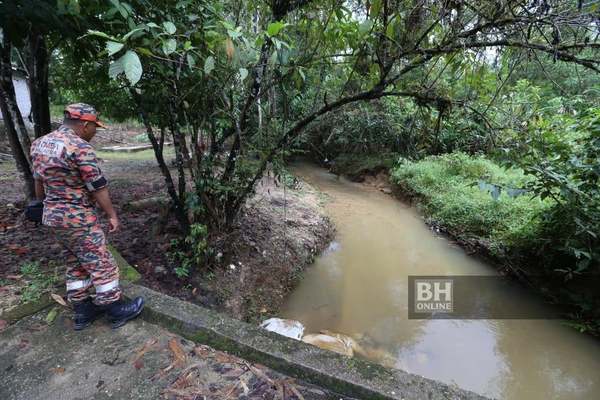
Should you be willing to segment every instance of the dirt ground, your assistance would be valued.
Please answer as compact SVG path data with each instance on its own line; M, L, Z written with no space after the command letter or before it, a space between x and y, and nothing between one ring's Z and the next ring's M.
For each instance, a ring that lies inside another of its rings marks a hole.
M163 222L164 206L156 203L133 209L127 206L133 201L166 196L162 176L156 164L151 150L133 153L114 153L98 151L102 169L109 182L111 195L122 224L120 231L109 235L108 240L143 276L142 284L173 296L226 312L240 319L255 322L275 314L286 294L292 289L302 270L331 240L334 229L322 210L320 194L304 182L298 182L293 189L277 184L271 177L267 177L258 185L256 194L247 204L234 231L227 239L223 249L214 250L223 253L221 266L210 271L192 271L190 278L180 279L173 272L175 266L169 255L171 240L177 238L177 227L173 218ZM21 266L28 262L39 262L42 270L58 276L62 281L64 256L48 228L38 226L23 219L22 214L25 204L17 171L12 161L0 160L0 289L0 295L19 295L24 285L31 284L21 272ZM91 142L97 149L108 144L121 144L132 139L139 131L118 131L113 142L110 132L103 132L101 137Z
M210 399L304 399L308 400L349 399L318 387L296 380L265 367L203 345L197 345L164 329L138 319L113 332L103 320L97 321L83 332L72 331L70 311L61 309L53 320L47 321L48 309L20 321L0 334L0 398L7 400L59 399L64 400L89 399L154 399L177 400Z

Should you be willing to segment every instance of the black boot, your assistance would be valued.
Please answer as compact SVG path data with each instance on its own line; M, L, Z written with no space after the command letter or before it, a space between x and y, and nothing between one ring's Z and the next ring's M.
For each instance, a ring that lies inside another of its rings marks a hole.
M96 319L101 316L105 312L101 308L97 306L92 303L91 298L80 302L73 303L73 307L75 312L74 319L74 330L78 331L84 329L90 325Z
M124 325L128 321L137 317L142 312L144 304L144 300L141 296L129 301L120 300L101 307L106 310L112 322L112 329L116 329Z

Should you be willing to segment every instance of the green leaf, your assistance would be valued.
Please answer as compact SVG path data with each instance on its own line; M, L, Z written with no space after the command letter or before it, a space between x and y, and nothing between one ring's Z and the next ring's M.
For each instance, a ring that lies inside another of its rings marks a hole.
M114 41L118 42L118 39L103 32L95 30L88 30L86 35L83 36L95 36Z
M278 55L277 56L277 51L274 51L270 57L269 61L271 64L275 64L277 63L277 59Z
M165 21L164 23L163 21L163 26L166 32L170 34L174 34L176 31L176 27L173 23L169 21Z
M108 53L108 56L111 56L115 54L121 50L124 46L124 45L125 44L112 41L107 41L106 44L106 49Z
M242 34L242 33L236 30L228 30L228 35L231 39L235 39L243 35Z
M241 81L244 81L245 79L248 75L248 70L245 68L240 68L239 70Z
M143 31L145 29L142 27L138 27L133 29L132 30L123 36L123 41L127 41L130 37L139 32Z
M359 25L359 34L362 35L363 35L369 32L373 26L373 22L370 20L366 20Z
M370 13L370 17L375 19L376 18L377 18L380 12L382 4L382 1L380 0L373 0L371 4Z
M157 28L160 26L158 25L157 24L153 22L150 22L146 24L148 27L153 28Z
M194 57L193 56L193 55L188 53L186 56L187 62L190 69L193 69L195 65L196 62Z
M48 324L52 324L56 318L58 313L58 309L55 307L53 307L47 315L46 317L46 321Z
M286 26L285 22L278 21L277 22L273 22L268 25L267 30L267 35L270 37L275 36L280 32L282 28Z
M125 74L131 85L135 85L140 79L143 71L142 66L140 60L138 56L134 51L128 50L120 59L123 64L123 67Z
M390 22L387 27L386 30L386 36L391 39L395 38L394 37L394 24L391 22Z
M207 74L209 74L214 70L215 66L215 61L213 57L211 56L210 56L206 58L204 65L204 72Z
M121 57L120 59L110 63L108 73L110 78L115 80L118 76L118 75L124 72L124 69Z
M177 43L175 39L169 39L165 41L164 40L162 45L162 49L165 54L165 55L169 55L175 51L177 46Z

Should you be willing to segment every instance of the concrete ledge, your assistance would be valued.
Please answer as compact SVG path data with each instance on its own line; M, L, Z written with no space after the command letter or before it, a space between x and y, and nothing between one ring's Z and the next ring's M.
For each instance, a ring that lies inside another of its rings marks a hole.
M0 319L7 321L9 325L21 319L34 314L48 307L54 303L49 294L50 293L44 293L38 300L30 302L19 304L9 310L0 313Z
M355 358L350 358L290 339L190 303L182 301L135 284L128 284L124 288L128 297L144 296L147 305L142 315L145 320L162 326L191 340L208 345L218 350L227 351L250 361L261 363L278 371L345 395L367 399L418 399L486 399L477 394L399 370L388 369L377 364Z

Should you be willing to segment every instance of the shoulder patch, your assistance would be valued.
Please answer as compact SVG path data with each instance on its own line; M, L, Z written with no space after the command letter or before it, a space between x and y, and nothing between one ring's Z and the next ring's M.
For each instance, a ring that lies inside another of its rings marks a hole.
M64 142L60 140L52 138L38 142L35 147L34 152L44 156L51 157L61 157L63 153L65 146Z

